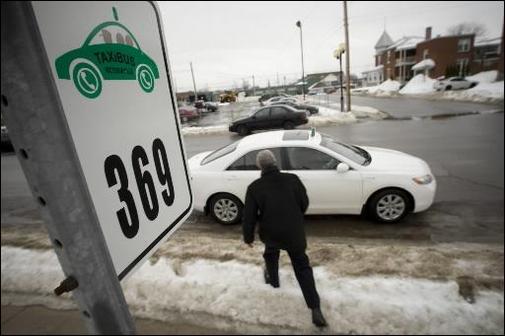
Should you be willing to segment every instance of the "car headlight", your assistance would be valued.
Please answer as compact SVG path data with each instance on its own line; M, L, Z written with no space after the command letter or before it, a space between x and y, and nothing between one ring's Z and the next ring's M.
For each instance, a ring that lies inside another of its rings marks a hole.
M420 185L423 185L431 183L433 180L433 179L432 175L428 174L423 176L418 177L414 177L413 180L415 182Z

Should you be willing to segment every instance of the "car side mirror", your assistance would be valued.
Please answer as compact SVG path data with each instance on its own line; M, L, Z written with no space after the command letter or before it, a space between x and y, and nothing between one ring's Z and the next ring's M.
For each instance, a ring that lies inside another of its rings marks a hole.
M350 167L345 163L339 163L336 168L338 174L339 173L344 173L348 171L349 171Z

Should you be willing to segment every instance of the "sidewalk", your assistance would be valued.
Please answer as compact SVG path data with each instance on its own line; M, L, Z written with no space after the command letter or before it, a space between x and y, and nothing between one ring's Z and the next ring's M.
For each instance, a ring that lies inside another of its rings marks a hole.
M63 335L74 334L87 334L88 332L78 311L72 310L55 310L40 306L23 306L1 305L1 334L59 334ZM219 335L224 333L222 331L184 324L171 324L158 321L143 319L136 319L137 334L157 334L164 335L169 334L192 335L204 334L209 335Z

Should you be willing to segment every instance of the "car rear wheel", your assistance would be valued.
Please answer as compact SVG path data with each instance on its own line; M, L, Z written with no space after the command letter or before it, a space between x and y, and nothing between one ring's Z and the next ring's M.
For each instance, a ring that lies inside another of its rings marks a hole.
M476 86L478 84L474 83L471 83L470 86L470 88L472 88Z
M367 208L369 216L370 214L374 220L386 223L392 223L400 221L408 212L410 208L410 199L407 193L401 190L395 189L387 189L377 193L369 200Z
M243 125L239 125L241 126L238 126L237 130L239 134L239 135L244 136L248 135L249 133L249 131L247 127Z
M286 121L283 126L285 128L283 129L290 130L294 128L294 123L290 121Z
M221 224L226 225L231 225L236 224L241 221L243 208L242 202L236 197L230 194L224 193L213 196L209 203L210 209L209 209L212 216L215 220Z
M87 63L79 63L73 68L72 73L72 77L74 84L79 92L84 96L91 99L95 98L99 96L102 90L102 80L100 75L98 71L91 65Z

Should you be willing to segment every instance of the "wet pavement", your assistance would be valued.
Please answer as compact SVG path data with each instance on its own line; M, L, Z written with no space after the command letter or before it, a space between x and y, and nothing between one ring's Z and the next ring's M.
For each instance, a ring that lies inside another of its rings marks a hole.
M401 223L393 225L376 224L358 216L307 216L307 230L309 237L332 240L351 239L403 240L415 244L459 241L466 242L503 243L504 239L504 126L503 113L486 114L459 116L436 119L365 121L353 124L322 127L317 130L351 143L390 148L413 154L427 161L437 179L438 189L434 205L426 212L410 215ZM2 224L40 223L37 210L15 155L3 152L1 159L2 177L1 194ZM241 138L237 135L227 133L211 135L188 135L184 139L188 157L203 151L215 149ZM222 235L240 239L240 226L228 227L214 223L210 218L194 214L181 229L205 235ZM490 105L478 104L484 112L496 107ZM432 108L442 113L450 112L439 107L450 101ZM473 104L469 104L467 109L473 108Z

